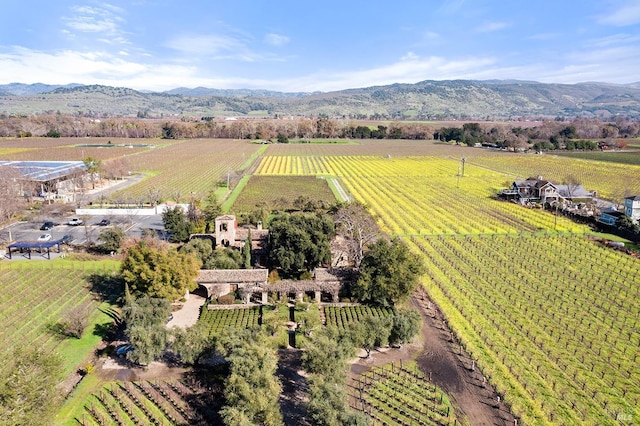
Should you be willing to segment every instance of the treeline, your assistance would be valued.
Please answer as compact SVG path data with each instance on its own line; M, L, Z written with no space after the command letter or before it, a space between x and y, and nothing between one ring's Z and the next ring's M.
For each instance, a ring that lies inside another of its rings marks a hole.
M479 145L500 148L509 148L524 147L534 149L538 151L562 149L573 150L590 150L610 148L623 148L627 146L625 138L638 136L639 129L636 124L627 124L603 123L596 120L576 120L569 124L563 122L553 121L545 122L538 126L526 127L490 127L477 123L466 123L459 127L443 127L434 133L434 139L447 142L454 142L472 146Z
M598 147L587 143L583 146L570 141L602 139L613 140L640 136L640 121L617 117L611 123L593 119L576 119L572 121L551 120L532 126L523 126L519 123L510 124L482 123L457 123L451 126L437 126L423 122L400 121L387 124L366 125L360 122L342 119L314 118L250 118L227 121L204 120L189 118L166 120L152 120L140 118L111 118L97 119L59 114L12 117L0 117L0 137L102 137L125 138L165 138L169 139L202 138L256 139L284 143L315 138L386 139L439 140L471 145L482 144L503 147L531 146L537 144L539 149L594 149Z

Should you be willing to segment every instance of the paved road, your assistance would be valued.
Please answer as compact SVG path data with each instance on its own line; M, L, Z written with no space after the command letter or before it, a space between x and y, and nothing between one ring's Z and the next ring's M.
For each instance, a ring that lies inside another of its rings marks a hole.
M185 328L192 326L197 322L199 315L201 306L205 303L205 298L201 296L190 293L189 297L180 310L173 312L173 319L167 323L167 328L172 328L176 327Z
M138 174L121 181L116 181L111 184L102 187L97 189L88 191L86 196L89 201L94 201L98 199L103 196L107 197L112 194L118 191L133 185L139 182L145 178L145 176L141 174Z

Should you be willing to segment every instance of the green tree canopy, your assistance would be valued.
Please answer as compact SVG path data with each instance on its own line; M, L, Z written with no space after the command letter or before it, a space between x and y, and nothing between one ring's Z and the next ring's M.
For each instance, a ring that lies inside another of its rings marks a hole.
M237 250L226 248L218 248L213 251L211 256L205 261L204 268L207 269L240 269L242 262L242 254Z
M62 360L59 355L46 350L33 347L19 347L14 350L12 356L5 358L0 366L0 426L11 426L22 425L26 426L51 424L52 417L55 412L58 392L56 386L61 378L62 372Z
M168 331L165 325L170 312L170 305L168 300L160 298L154 298L146 296L135 299L133 297L127 296L122 313L122 318L126 325L125 334L135 349L127 354L127 359L134 362L142 364L147 364L160 356L167 346Z
M362 413L351 410L347 403L348 397L346 392L344 386L334 382L325 380L324 376L313 376L309 381L309 392L310 400L308 407L309 419L313 425L320 426L348 425L351 426L365 426L370 424L367 417Z
M310 271L322 263L329 263L331 259L330 241L335 233L335 226L332 218L325 214L297 213L293 214L283 213L274 217L269 225L270 236L269 241L269 258L272 268L280 270L281 277L298 277L303 271Z
M206 238L192 238L189 242L185 244L181 247L180 252L193 255L198 259L200 263L201 268L212 255L214 250L213 245L213 240Z
M248 233L248 235L243 246L242 251L243 262L242 267L245 269L250 269L252 265L251 264L251 258L252 242L251 231L249 228Z
M393 318L389 316L377 317L370 316L364 319L365 320L356 324L356 325L352 330L355 343L365 349L369 358L371 350L377 347L382 347L388 345L392 327L393 325Z
M389 338L390 343L399 345L411 342L419 331L422 321L420 313L415 310L409 309L401 309L396 311L395 315L393 317L393 322Z
M368 424L366 417L351 410L347 402L347 394L344 388L349 359L355 355L355 349L354 336L352 332L341 332L335 327L330 326L314 332L310 339L306 341L302 356L303 366L310 375L309 382L309 391L308 418L312 424L325 426L336 425L364 425Z
M212 343L208 337L208 333L203 322L197 322L196 324L186 329L179 327L172 328L171 343L174 352L178 354L183 362L191 364L195 363L205 351L209 349Z
M99 250L105 253L114 252L119 252L122 243L126 237L125 232L121 228L117 227L108 228L100 232L99 239L103 242L98 247Z
M189 237L189 224L187 223L187 219L182 208L178 206L171 208L167 208L162 214L163 223L166 231L170 236L169 240L175 242L180 242L187 241Z
M151 297L164 298L172 301L177 300L184 296L187 290L194 290L197 286L195 279L198 273L199 265L197 259L190 254L178 252L166 244L150 239L143 239L126 249L125 256L121 266L121 271L123 278L135 296L144 295Z
M230 374L225 383L225 396L227 404L220 412L225 424L236 426L252 424L270 426L282 425L283 421L278 400L282 387L275 374L277 367L277 356L274 350L270 348L267 335L258 331L250 330L245 330L241 332L221 336L217 343L219 351L231 364Z
M82 160L85 166L85 170L89 177L93 187L95 190L95 181L99 174L102 170L102 161L93 157L88 157Z
M361 301L387 306L392 306L401 301L406 300L419 284L419 278L424 272L424 267L417 257L412 255L408 247L400 239L395 239L391 242L381 239L369 246L361 264L360 275L352 290L353 294Z
M202 211L205 224L205 232L210 233L215 231L215 219L222 214L222 209L218 201L214 191L210 191L204 201L204 207Z
M313 333L312 338L306 341L307 343L304 347L304 351L302 355L303 366L309 373L322 375L328 380L339 383L344 383L346 378L345 374L348 359L354 356L355 352L355 344L350 333L342 333L335 327L328 326Z

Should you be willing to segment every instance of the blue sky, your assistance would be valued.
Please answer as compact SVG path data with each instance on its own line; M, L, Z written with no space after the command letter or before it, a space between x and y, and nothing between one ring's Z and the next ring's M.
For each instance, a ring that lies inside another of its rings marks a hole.
M180 0L114 0L107 2L79 0L23 0L4 3L0 28L0 83L101 84L151 90L166 90L178 87L245 88L285 91L325 91L427 80L466 79L515 79L562 83L593 81L628 83L640 81L640 0L511 0L413 0L377 1L325 0L321 2L279 0L229 1Z

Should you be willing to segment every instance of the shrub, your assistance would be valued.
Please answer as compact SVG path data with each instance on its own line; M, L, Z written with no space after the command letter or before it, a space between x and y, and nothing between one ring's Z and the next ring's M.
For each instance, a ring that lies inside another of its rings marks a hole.
M294 308L295 311L300 311L298 312L307 311L309 307L309 305L308 303L296 301Z
M61 322L62 330L65 335L71 337L77 338L77 339L81 338L84 331L88 324L88 314L86 306L82 305L69 312Z
M267 280L268 283L273 283L281 280L280 276L277 270L272 270L269 274Z
M91 363L87 363L82 370L82 374L84 375L88 375L93 373L94 371L95 373L95 366Z
M235 300L235 296L232 294L225 294L227 295L219 296L218 299L218 303L222 304L229 305L233 304Z

